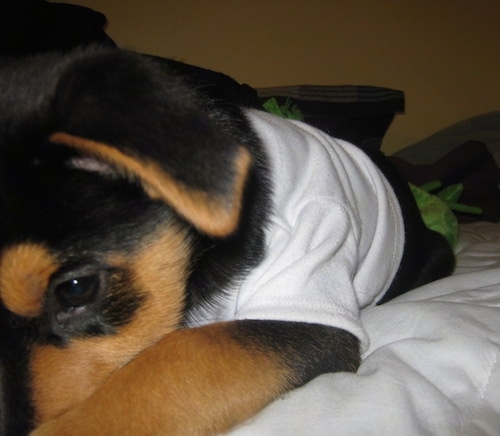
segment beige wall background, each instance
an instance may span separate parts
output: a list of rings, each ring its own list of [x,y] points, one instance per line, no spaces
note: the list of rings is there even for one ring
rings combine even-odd
[[[109,21],[107,32],[120,46],[146,53],[168,57],[225,73],[240,81],[256,87],[299,84],[355,84],[382,86],[403,90],[406,95],[406,113],[396,117],[385,138],[383,148],[389,153],[421,139],[448,125],[474,115],[500,109],[500,0],[190,0],[71,0],[66,2],[87,6],[105,14]]]

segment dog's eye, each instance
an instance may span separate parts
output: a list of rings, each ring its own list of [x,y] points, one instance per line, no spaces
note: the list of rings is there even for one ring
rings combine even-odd
[[[91,302],[98,292],[100,285],[100,277],[97,273],[93,275],[72,278],[57,285],[55,288],[54,292],[60,303],[67,307],[77,307],[85,305]]]

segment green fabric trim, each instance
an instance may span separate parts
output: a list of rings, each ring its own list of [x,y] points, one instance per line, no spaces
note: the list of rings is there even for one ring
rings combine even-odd
[[[303,120],[303,115],[296,105],[292,105],[290,98],[287,98],[284,105],[280,106],[278,102],[274,96],[266,101],[263,105],[264,109],[268,112],[285,118],[297,120]]]
[[[458,211],[467,213],[478,214],[482,214],[482,209],[473,206],[469,206],[458,203],[458,201],[463,192],[463,184],[450,185],[434,195],[429,192],[437,189],[441,187],[440,181],[434,181],[419,187],[409,184],[422,216],[423,221],[428,228],[442,234],[450,244],[452,248],[455,248],[458,242],[459,234],[459,227],[457,219],[453,211]]]

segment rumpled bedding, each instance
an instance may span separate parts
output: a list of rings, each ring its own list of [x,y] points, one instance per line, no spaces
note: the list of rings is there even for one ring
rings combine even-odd
[[[457,268],[452,276],[414,290],[383,305],[365,309],[361,315],[370,337],[370,344],[358,373],[326,374],[278,399],[250,421],[231,432],[230,436],[301,435],[440,435],[500,435],[500,223],[475,222],[461,225],[461,236],[457,251]]]

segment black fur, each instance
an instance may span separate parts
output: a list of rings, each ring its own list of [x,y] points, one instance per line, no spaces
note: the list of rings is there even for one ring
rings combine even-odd
[[[0,435],[24,435],[31,429],[34,412],[30,401],[29,388],[28,350],[36,335],[36,324],[8,312],[4,307],[0,306]]]
[[[455,260],[451,247],[443,236],[427,228],[423,221],[408,184],[404,180],[395,166],[378,150],[366,151],[369,156],[389,181],[395,192],[401,208],[405,229],[405,242],[403,256],[395,278],[379,304],[385,303],[391,299],[408,291],[430,282],[449,275],[454,270]]]
[[[251,348],[255,348],[268,353],[278,353],[283,356],[282,364],[288,368],[293,375],[289,388],[301,386],[319,375],[330,372],[355,372],[360,364],[359,345],[358,339],[350,333],[343,330],[317,324],[309,324],[294,322],[264,321],[254,320],[245,320],[240,322],[234,333],[234,338],[244,346]]]

